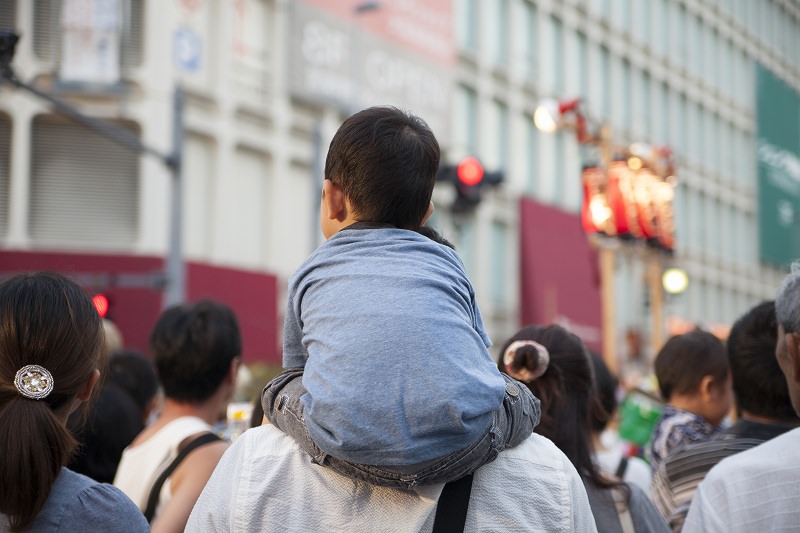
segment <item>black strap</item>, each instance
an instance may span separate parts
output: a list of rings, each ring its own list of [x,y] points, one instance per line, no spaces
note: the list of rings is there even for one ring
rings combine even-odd
[[[190,442],[184,447],[168,467],[162,472],[153,485],[149,494],[147,502],[147,506],[144,512],[145,517],[149,523],[153,519],[159,499],[161,490],[164,483],[181,462],[193,451],[197,448],[209,443],[221,440],[216,434],[208,432],[201,435]]]
[[[620,461],[616,470],[615,474],[619,479],[623,479],[628,465],[628,457],[623,456]]]
[[[445,484],[438,502],[432,533],[458,533],[463,532],[466,520],[466,516],[469,504],[473,475],[470,474],[462,478]]]

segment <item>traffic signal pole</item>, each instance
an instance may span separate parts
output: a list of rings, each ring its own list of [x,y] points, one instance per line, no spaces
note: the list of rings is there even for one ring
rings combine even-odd
[[[168,245],[165,261],[165,271],[159,285],[163,290],[163,304],[164,308],[185,302],[185,267],[182,250],[183,172],[183,148],[185,133],[183,117],[184,113],[184,97],[181,88],[176,85],[173,100],[173,148],[171,153],[167,154],[144,143],[129,131],[107,121],[86,115],[70,104],[19,79],[11,66],[18,36],[9,31],[0,31],[0,81],[5,81],[16,88],[24,90],[49,103],[56,112],[106,137],[124,147],[140,154],[147,154],[160,160],[170,171],[171,206]]]

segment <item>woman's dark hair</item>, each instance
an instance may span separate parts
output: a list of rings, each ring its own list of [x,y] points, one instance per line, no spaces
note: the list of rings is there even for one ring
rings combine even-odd
[[[74,399],[86,386],[93,371],[99,366],[104,344],[104,335],[100,319],[87,292],[69,279],[55,273],[37,273],[15,276],[0,285],[0,450],[0,471],[3,477],[0,487],[0,512],[8,517],[11,531],[19,531],[28,527],[40,512],[62,467],[66,465],[77,444],[65,424],[65,420]],[[52,374],[53,391],[43,399],[37,400],[22,396],[15,386],[15,374],[26,365],[39,365]]]
[[[619,385],[618,379],[613,375],[600,354],[591,353],[590,359],[593,365],[595,376],[596,389],[602,409],[594,412],[591,417],[592,428],[595,432],[599,433],[604,431],[608,425],[617,409],[618,405],[617,392]]]
[[[526,384],[533,394],[541,400],[542,415],[540,424],[535,428],[536,432],[550,439],[571,461],[580,475],[599,488],[628,487],[620,482],[602,474],[593,460],[593,445],[590,417],[598,410],[603,411],[596,394],[594,372],[589,353],[580,338],[557,325],[543,326],[528,326],[520,330],[503,345],[501,355],[516,340],[533,340],[547,348],[550,357],[549,364],[544,374]],[[514,352],[512,367],[523,368],[536,372],[537,368],[529,366],[540,364],[534,346],[522,346]],[[502,355],[497,367],[505,373],[506,367]]]

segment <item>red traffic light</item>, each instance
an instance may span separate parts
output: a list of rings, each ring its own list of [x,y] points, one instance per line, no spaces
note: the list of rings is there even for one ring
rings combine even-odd
[[[105,295],[101,294],[97,294],[92,297],[92,301],[98,313],[101,318],[105,318],[108,312],[109,307],[109,303],[108,299]]]
[[[459,181],[465,185],[470,186],[478,185],[482,181],[484,174],[484,169],[480,162],[475,157],[467,157],[460,162],[457,167],[457,176]]]

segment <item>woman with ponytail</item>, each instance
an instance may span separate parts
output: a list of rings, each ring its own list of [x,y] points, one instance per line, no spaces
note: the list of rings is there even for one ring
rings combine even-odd
[[[669,532],[667,525],[644,491],[602,472],[594,460],[591,419],[592,414],[600,414],[603,409],[596,391],[596,385],[591,356],[579,338],[558,325],[524,327],[503,345],[498,365],[501,371],[524,383],[541,402],[541,421],[534,431],[551,440],[571,461],[583,480],[598,530],[605,533]]]
[[[109,485],[97,483],[65,468],[77,444],[66,425],[69,415],[89,399],[100,374],[104,337],[100,319],[87,292],[71,281],[57,274],[41,273],[17,276],[0,285],[0,531],[22,532],[91,531],[130,533],[150,530],[139,509],[119,490]]]

